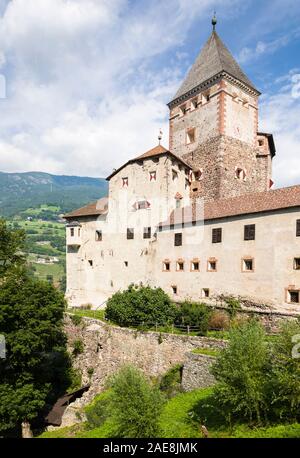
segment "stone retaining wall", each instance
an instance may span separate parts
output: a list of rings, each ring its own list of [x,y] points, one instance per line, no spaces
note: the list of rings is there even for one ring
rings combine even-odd
[[[214,361],[215,361],[215,357],[201,354],[188,353],[186,356],[186,359],[184,363],[182,375],[182,387],[184,391],[191,391],[198,388],[204,388],[215,385],[216,381],[214,377],[210,372],[211,367]]]

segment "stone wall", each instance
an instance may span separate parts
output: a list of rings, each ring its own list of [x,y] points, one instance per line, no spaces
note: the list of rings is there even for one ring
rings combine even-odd
[[[183,367],[182,378],[182,387],[184,391],[191,391],[198,388],[204,388],[215,385],[216,381],[210,370],[215,359],[214,357],[200,354],[188,353]]]

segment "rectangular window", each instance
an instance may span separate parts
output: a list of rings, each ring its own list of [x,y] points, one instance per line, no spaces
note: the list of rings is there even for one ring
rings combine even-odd
[[[194,143],[195,141],[195,128],[191,128],[187,130],[186,135],[186,143],[189,144]]]
[[[300,237],[300,220],[297,220],[296,223],[296,236],[299,237]]]
[[[89,266],[92,267],[93,267],[93,260],[88,260]]]
[[[134,229],[132,228],[127,228],[127,239],[129,240],[134,239]]]
[[[294,270],[300,270],[300,258],[294,258]]]
[[[182,246],[182,233],[177,233],[175,234],[174,235],[174,246]]]
[[[177,295],[178,290],[177,292],[177,286],[175,285],[173,285],[171,286],[173,294],[176,295]]]
[[[210,296],[210,290],[207,288],[203,288],[202,291],[202,297],[207,298]]]
[[[122,177],[122,187],[128,187],[128,177],[124,177],[123,179]]]
[[[222,241],[222,228],[214,228],[216,229],[212,229],[212,243],[221,243]]]
[[[245,272],[253,272],[254,270],[254,260],[251,258],[246,258],[242,259],[242,271]]]
[[[191,271],[199,271],[200,269],[200,265],[199,261],[192,261],[191,264]]]
[[[124,266],[127,267],[128,267],[128,261],[124,261]]]
[[[95,233],[96,241],[102,241],[102,231],[100,230],[96,230],[96,235]]]
[[[164,261],[163,264],[163,271],[165,272],[169,272],[170,270],[170,262],[168,261]]]
[[[289,303],[299,303],[300,294],[299,290],[288,290],[288,295],[287,299]]]
[[[152,181],[156,181],[156,171],[151,172],[149,174],[150,182]]]
[[[176,271],[184,271],[184,261],[177,261],[176,266]]]
[[[217,270],[217,261],[214,259],[210,259],[212,260],[208,260],[207,268],[208,272],[216,272]]]
[[[71,237],[73,237],[75,234],[75,230],[76,229],[72,228],[71,227],[70,232]]]
[[[150,239],[151,237],[151,227],[146,227],[145,229],[144,227],[143,238],[146,239]]]
[[[252,225],[245,225],[244,228],[244,240],[247,241],[251,240],[255,240],[255,224],[250,224]]]

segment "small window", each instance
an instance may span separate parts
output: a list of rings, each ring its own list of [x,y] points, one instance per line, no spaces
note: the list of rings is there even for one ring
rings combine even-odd
[[[183,106],[182,104],[179,108],[180,115],[183,116],[186,114],[186,105],[184,104]]]
[[[70,234],[72,238],[75,234],[75,229],[74,228],[70,228]]]
[[[212,229],[212,243],[221,243],[222,241],[222,228],[216,228]]]
[[[191,264],[191,271],[199,271],[200,269],[200,265],[199,261],[192,261]]]
[[[176,295],[177,295],[178,289],[177,291],[177,286],[175,285],[173,285],[171,286],[173,294]]]
[[[102,231],[100,230],[96,230],[96,241],[102,241]]]
[[[178,179],[178,173],[174,170],[172,170],[172,180],[175,181]]]
[[[134,239],[134,229],[132,228],[127,228],[127,239],[129,240]]]
[[[168,261],[164,261],[163,264],[163,271],[165,272],[169,272],[170,270],[170,262]]]
[[[195,128],[190,128],[192,129],[188,129],[186,135],[186,143],[189,144],[194,143],[195,141]]]
[[[208,263],[207,268],[208,272],[216,272],[217,270],[217,261],[213,259],[212,260],[208,260]]]
[[[122,187],[125,188],[123,187],[128,187],[128,177],[124,177],[123,179],[122,177]]]
[[[242,261],[242,268],[243,272],[253,272],[254,270],[254,260],[251,258],[244,258]]]
[[[264,140],[260,140],[262,139],[258,140],[258,144],[261,148],[264,144]]]
[[[297,220],[296,223],[296,236],[299,237],[300,237],[300,220]]]
[[[93,260],[88,260],[89,266],[92,267],[93,267]]]
[[[143,238],[146,239],[150,239],[151,237],[151,227],[146,227],[145,229],[144,227]]]
[[[194,172],[195,180],[196,181],[200,181],[203,177],[203,171],[200,169]]]
[[[300,258],[294,258],[294,270],[300,270]]]
[[[207,288],[203,288],[202,291],[202,297],[207,298],[210,296],[210,290]]]
[[[198,106],[198,99],[196,98],[192,100],[191,103],[191,111],[195,110]]]
[[[151,172],[149,174],[150,182],[152,181],[156,181],[156,171]]]
[[[128,261],[124,261],[124,266],[127,267],[128,267]]]
[[[289,303],[299,303],[299,296],[300,298],[299,291],[297,290],[288,290],[288,298],[287,298]]]
[[[174,246],[182,246],[182,233],[177,233],[175,234],[174,235]]]
[[[184,271],[184,261],[177,261],[176,266],[176,271]]]
[[[251,240],[255,240],[255,224],[250,224],[252,225],[245,225],[244,228],[244,240],[247,241]]]
[[[236,179],[243,180],[247,179],[246,178],[246,173],[244,169],[240,168],[236,168],[235,175]]]

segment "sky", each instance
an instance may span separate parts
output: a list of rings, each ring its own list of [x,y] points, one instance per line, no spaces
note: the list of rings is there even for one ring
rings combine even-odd
[[[276,187],[300,184],[300,0],[0,0],[0,170],[7,172],[40,171],[59,174],[104,177],[127,160],[156,146],[159,129],[163,130],[163,144],[168,148],[168,109],[166,105],[173,97],[180,84],[211,32],[212,11],[217,10],[217,31],[254,84],[262,93],[260,100],[260,130],[273,133],[277,149],[273,175]]]

